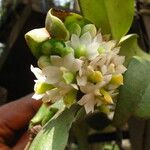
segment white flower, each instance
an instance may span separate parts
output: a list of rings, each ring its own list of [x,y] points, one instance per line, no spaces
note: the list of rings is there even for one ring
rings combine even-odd
[[[69,54],[65,56],[62,58],[59,56],[51,56],[51,65],[48,66],[42,69],[42,71],[46,77],[46,82],[50,83],[51,84],[56,84],[63,80],[63,75],[66,73],[70,73],[74,75],[76,72],[80,70],[82,63],[82,61],[78,59],[75,59],[72,53],[69,53]]]
[[[31,64],[31,70],[34,74],[36,76],[37,80],[33,80],[35,81],[34,90],[36,89],[37,85],[41,83],[45,83],[46,81],[46,77],[43,73],[42,70],[36,67],[33,67]],[[31,97],[34,99],[38,100],[42,98],[44,98],[42,97],[46,94],[42,94],[34,93],[35,94]]]
[[[75,50],[75,54],[78,48],[79,50],[81,47],[85,47],[84,48],[86,52],[86,57],[91,60],[92,59],[99,55],[98,50],[98,49],[100,45],[101,40],[102,42],[102,38],[101,34],[96,35],[95,38],[92,38],[91,34],[88,32],[85,33],[80,37],[74,34],[71,36],[71,40],[66,42],[66,45],[73,48]]]

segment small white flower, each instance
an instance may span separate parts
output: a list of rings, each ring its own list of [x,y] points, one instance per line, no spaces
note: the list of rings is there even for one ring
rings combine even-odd
[[[101,40],[102,42],[102,38],[101,34],[96,35],[95,38],[92,38],[91,34],[88,32],[85,33],[80,37],[74,34],[71,36],[71,40],[66,42],[66,45],[73,48],[75,51],[75,53],[77,49],[81,47],[85,47],[86,55],[87,58],[91,60],[92,59],[99,55],[98,50],[98,49],[100,45]]]
[[[43,68],[42,72],[45,74],[46,78],[46,82],[50,83],[51,84],[56,84],[63,80],[63,73],[68,72],[74,74],[81,68],[82,62],[81,60],[77,59],[75,59],[72,53],[71,53],[67,55],[62,58],[59,56],[51,56],[51,65],[44,68]]]

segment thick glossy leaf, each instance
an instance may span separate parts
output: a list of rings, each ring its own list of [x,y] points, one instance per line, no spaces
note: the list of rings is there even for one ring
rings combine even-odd
[[[133,18],[134,14],[134,0],[93,0],[79,0],[80,7],[83,14],[85,18],[86,18],[93,22],[97,27],[102,29],[103,34],[112,34],[113,38],[118,40],[124,35],[127,33],[132,23]]]
[[[124,85],[121,87],[118,101],[116,107],[116,109],[114,117],[114,122],[113,120],[114,125],[119,126],[123,125],[128,119],[128,118],[136,112],[138,116],[145,117],[150,117],[150,93],[149,88],[150,90],[150,61],[148,61],[139,57],[134,57],[129,64],[128,69],[125,74],[124,79]]]
[[[50,36],[48,32],[47,32],[45,28],[38,28],[40,29],[35,29],[30,31],[25,34],[25,37],[27,44],[31,50],[34,56],[39,57],[40,55],[40,51],[42,43],[50,38]]]
[[[57,116],[53,116],[55,117],[47,123],[35,138],[30,147],[29,150],[64,150],[67,144],[69,133],[69,131],[73,122],[74,121],[76,116],[79,109],[79,106],[75,105],[68,109],[64,110],[62,113]]]
[[[125,65],[127,66],[130,61],[131,60],[133,56],[139,56],[148,60],[150,60],[150,55],[143,51],[138,45],[137,40],[138,36],[136,34],[132,34],[130,35],[125,36],[120,40],[119,44],[121,47],[120,51],[120,55],[126,56],[125,57]]]

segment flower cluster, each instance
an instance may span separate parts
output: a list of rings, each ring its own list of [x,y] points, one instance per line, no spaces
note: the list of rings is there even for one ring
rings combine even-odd
[[[50,39],[43,44],[43,56],[40,57],[38,61],[39,68],[35,68],[31,65],[31,70],[35,75],[37,79],[35,82],[35,88],[34,86],[35,93],[33,96],[34,99],[41,99],[45,102],[50,102],[55,103],[56,101],[63,100],[65,105],[69,107],[74,103],[84,106],[87,113],[92,112],[97,108],[102,105],[108,106],[114,104],[114,99],[118,92],[117,90],[119,86],[123,84],[123,78],[122,74],[126,71],[126,69],[123,64],[126,57],[118,55],[120,49],[115,41],[111,40],[105,40],[101,33],[96,28],[93,24],[86,24],[79,30],[77,30],[81,32],[75,32],[71,34],[69,39],[65,41],[61,41],[53,39]],[[81,98],[77,101],[77,94],[79,94]]]

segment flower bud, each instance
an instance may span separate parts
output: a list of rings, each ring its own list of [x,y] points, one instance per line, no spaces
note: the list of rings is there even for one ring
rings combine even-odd
[[[93,83],[97,83],[102,81],[103,80],[103,76],[101,72],[99,71],[94,71],[89,75],[88,79]]]
[[[50,58],[47,56],[41,56],[38,61],[38,66],[41,68],[43,68],[50,65]]]
[[[74,53],[74,50],[70,47],[63,47],[65,48],[61,49],[61,56],[63,57],[68,54],[70,53]]]
[[[55,86],[45,83],[41,83],[37,82],[35,85],[34,89],[37,94],[42,94],[49,90],[53,89],[54,87]]]
[[[93,38],[94,36],[95,38],[97,31],[97,30],[95,26],[96,25],[90,24],[85,25],[82,29],[82,34],[87,33],[85,32],[89,32]]]
[[[119,86],[123,84],[123,75],[121,74],[117,74],[119,75],[113,75],[111,80],[110,83],[113,84],[118,85]]]
[[[81,32],[81,26],[80,28],[79,24],[75,23],[74,23],[70,24],[70,26],[68,28],[68,29],[70,33],[70,35],[75,34],[78,36],[80,36]]]
[[[52,53],[52,44],[48,41],[47,41],[43,43],[41,48],[41,52],[46,55],[51,55]]]
[[[108,92],[103,89],[100,89],[100,93],[104,96],[104,102],[107,104],[113,104],[113,102],[112,98]]]

